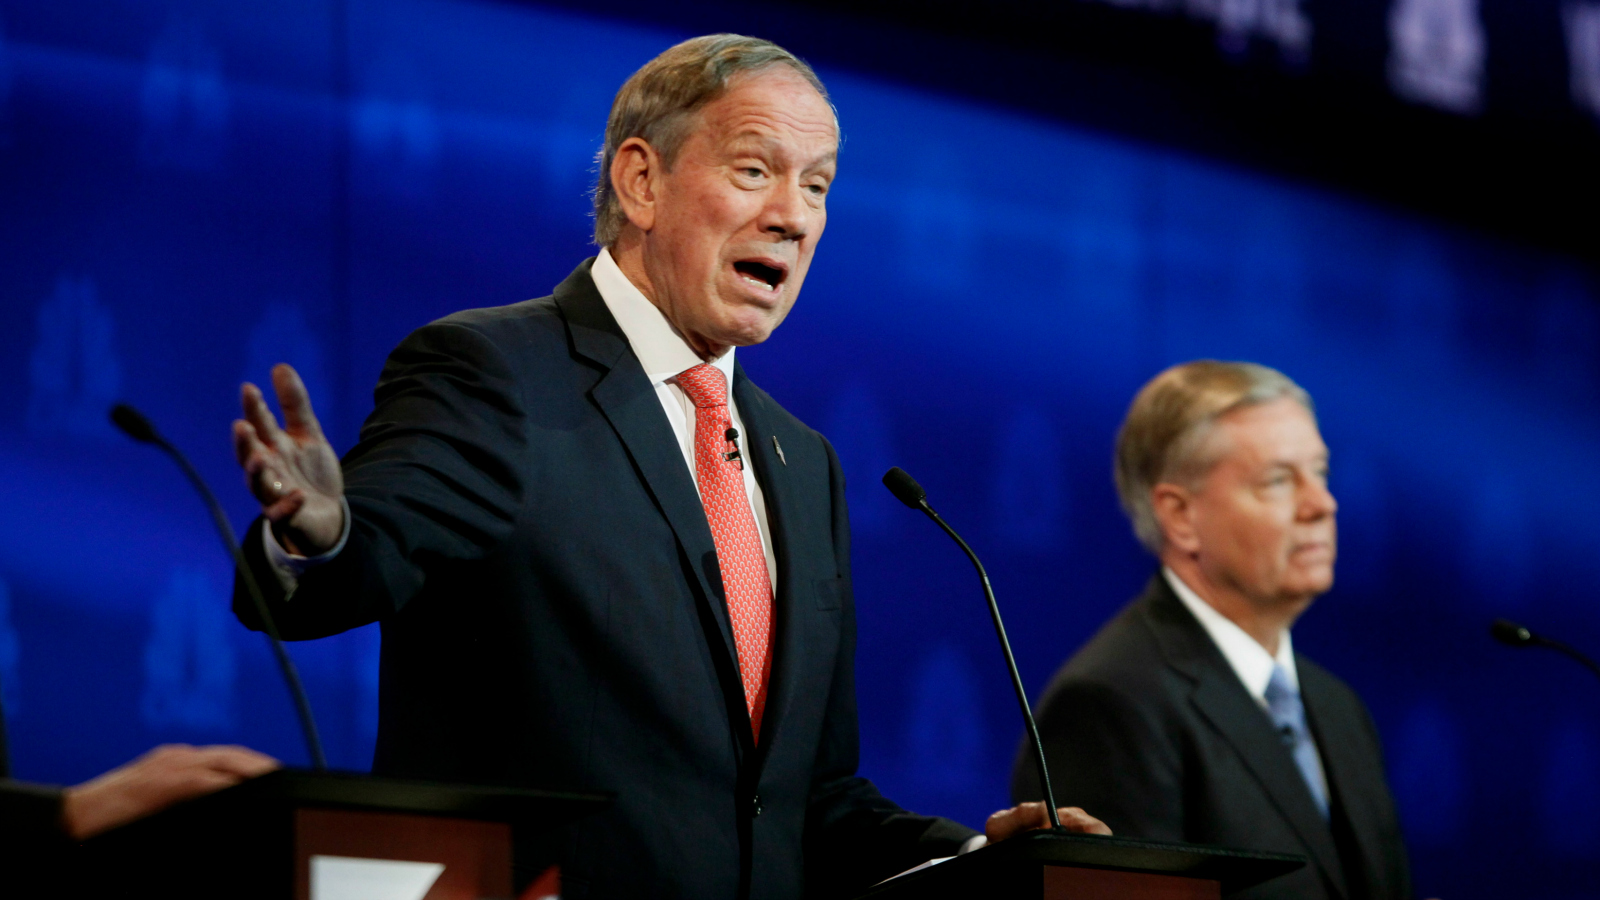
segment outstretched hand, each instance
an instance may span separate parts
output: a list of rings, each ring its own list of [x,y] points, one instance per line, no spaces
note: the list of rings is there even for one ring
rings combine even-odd
[[[63,825],[71,838],[80,841],[154,813],[179,802],[207,794],[279,768],[278,761],[250,749],[237,746],[194,747],[186,745],[164,745],[135,760],[64,792],[62,808]]]
[[[985,823],[985,834],[991,844],[1031,830],[1047,829],[1051,826],[1044,802],[1033,801],[993,813]],[[1111,835],[1111,829],[1102,822],[1076,807],[1060,807],[1057,811],[1063,827],[1070,832],[1104,835]]]
[[[311,557],[333,549],[343,529],[343,482],[339,459],[320,428],[302,380],[292,367],[281,363],[272,370],[274,388],[285,418],[282,429],[255,384],[245,383],[240,391],[244,417],[231,425],[236,456],[245,473],[246,482],[286,550]]]

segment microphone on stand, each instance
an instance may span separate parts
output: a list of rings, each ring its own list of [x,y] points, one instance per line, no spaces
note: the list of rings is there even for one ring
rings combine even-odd
[[[892,467],[883,477],[883,483],[893,495],[908,507],[922,511],[958,544],[977,570],[1031,743],[1052,830],[1063,832],[1049,776],[1042,742],[1013,654],[989,578],[979,558],[965,541],[950,527],[928,503],[925,490],[907,473],[899,467]]]
[[[242,579],[261,620],[279,666],[295,705],[313,768],[320,771],[326,769],[325,756],[309,702],[296,669],[282,642],[264,597],[241,551],[234,531],[221,505],[187,457],[160,434],[143,414],[126,404],[118,404],[110,410],[111,421],[132,439],[159,447],[175,461],[201,496],[212,516],[214,524]]]
[[[1527,628],[1504,619],[1498,619],[1491,625],[1490,633],[1496,640],[1513,647],[1522,647],[1537,646],[1549,648],[1570,657],[1586,667],[1600,678],[1600,665],[1594,660],[1567,644],[1534,633]]]

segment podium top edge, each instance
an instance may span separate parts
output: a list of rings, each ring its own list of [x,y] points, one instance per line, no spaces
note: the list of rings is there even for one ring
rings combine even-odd
[[[1252,861],[1293,864],[1297,867],[1307,864],[1308,859],[1302,855],[1120,836],[1073,833],[1057,833],[1041,829],[992,845],[1024,858],[1044,857],[1068,847],[1093,848],[1102,848],[1112,854],[1143,851],[1170,855],[1175,862],[1178,857],[1201,859]]]
[[[615,799],[615,793],[604,791],[514,787],[488,784],[455,783],[432,780],[384,776],[355,771],[335,770],[319,770],[284,767],[253,780],[259,784],[282,783],[292,790],[314,793],[318,791],[335,790],[340,786],[355,784],[409,790],[449,792],[464,795],[477,795],[552,801],[607,804]]]
[[[361,773],[283,768],[214,794],[207,805],[291,808],[329,808],[375,812],[391,812],[546,825],[555,825],[601,810],[613,801],[614,794],[594,791],[537,789],[449,783],[368,775]]]
[[[1176,876],[1217,881],[1225,894],[1243,889],[1302,868],[1309,861],[1301,855],[1179,843],[1135,838],[1037,831],[992,844],[937,865],[875,885],[858,896],[863,899],[890,900],[900,897],[943,896],[938,886],[973,885],[987,883],[1001,872],[1040,866],[1070,866]]]

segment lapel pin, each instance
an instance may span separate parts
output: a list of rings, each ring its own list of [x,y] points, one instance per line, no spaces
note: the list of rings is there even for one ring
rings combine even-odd
[[[773,445],[781,463],[785,466],[787,466],[787,461],[783,450],[777,436],[773,434],[772,439]]]

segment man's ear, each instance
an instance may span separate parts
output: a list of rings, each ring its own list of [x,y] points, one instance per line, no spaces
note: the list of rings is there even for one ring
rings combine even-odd
[[[610,171],[612,187],[623,214],[631,224],[642,231],[648,232],[654,227],[658,180],[664,166],[656,150],[641,138],[634,137],[626,140],[619,147],[613,159]]]
[[[1200,543],[1193,521],[1194,505],[1192,492],[1183,486],[1163,482],[1154,486],[1151,491],[1152,509],[1162,531],[1166,546],[1185,554],[1199,553]]]

